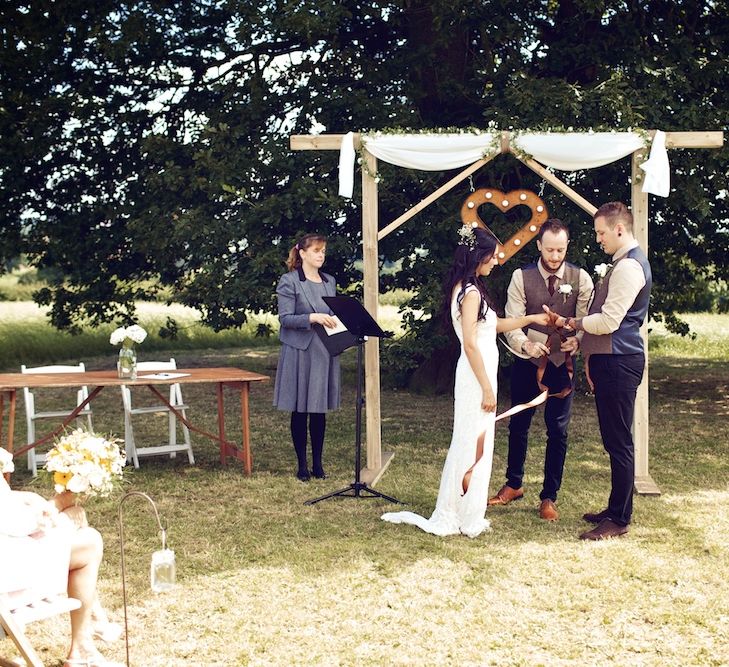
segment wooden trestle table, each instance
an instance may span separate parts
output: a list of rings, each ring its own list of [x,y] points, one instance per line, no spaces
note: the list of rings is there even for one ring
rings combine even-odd
[[[250,442],[249,395],[251,383],[269,380],[268,376],[232,367],[200,368],[178,369],[167,374],[170,378],[163,378],[159,372],[142,373],[134,380],[118,378],[116,371],[89,371],[82,373],[29,374],[15,373],[0,374],[0,445],[3,441],[2,430],[6,398],[8,403],[8,422],[5,448],[16,458],[30,449],[55,437],[105,388],[123,385],[132,386],[145,386],[176,415],[189,429],[220,442],[220,463],[225,465],[228,456],[242,461],[246,476],[252,473],[252,459]],[[62,387],[79,387],[84,385],[91,387],[88,398],[65,417],[58,428],[18,450],[14,450],[14,429],[17,390],[25,388]],[[177,411],[154,385],[169,385],[174,383],[187,384],[216,384],[218,435],[204,431],[192,424]],[[240,392],[242,438],[240,447],[228,440],[225,435],[224,386]]]

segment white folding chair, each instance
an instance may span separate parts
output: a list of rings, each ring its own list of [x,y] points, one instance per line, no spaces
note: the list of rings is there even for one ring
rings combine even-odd
[[[23,659],[23,663],[0,656],[0,664],[4,667],[43,667],[43,663],[25,633],[25,626],[29,623],[45,619],[77,609],[82,605],[79,600],[59,594],[55,594],[24,601],[20,604],[0,592],[0,639],[6,635],[14,642]]]
[[[57,421],[70,415],[73,409],[37,411],[34,392],[27,388],[23,388],[26,417],[27,444],[33,443],[36,439],[35,421],[41,419],[53,419]],[[55,365],[29,368],[21,364],[21,373],[26,374],[81,373],[85,373],[85,366],[82,362],[75,366],[69,365]],[[46,462],[46,455],[38,451],[34,448],[27,451],[28,468],[36,477],[38,464]],[[91,407],[87,405],[79,414],[77,421],[80,425],[82,418],[86,418],[89,431],[92,431]],[[82,386],[76,393],[76,406],[80,405],[88,397],[89,393],[87,386]]]
[[[4,527],[12,526],[9,534],[0,532],[0,639],[6,636],[12,640],[23,659],[11,659],[0,656],[0,664],[4,667],[43,667],[43,662],[25,632],[25,625],[77,609],[81,606],[80,600],[67,597],[67,591],[71,545],[71,536],[65,529],[50,529],[37,539],[19,535],[27,529],[17,530],[12,521],[8,524],[7,513],[15,514],[14,503],[6,496],[3,503]]]
[[[121,389],[124,412],[124,425],[125,433],[124,437],[127,459],[132,461],[135,468],[139,468],[139,457],[152,455],[169,454],[170,458],[175,457],[177,452],[187,452],[189,464],[194,464],[194,457],[192,449],[189,430],[185,424],[181,422],[183,439],[182,443],[177,443],[177,424],[178,420],[175,414],[165,404],[148,405],[137,407],[132,407],[132,393],[130,387],[122,384]],[[133,415],[150,414],[168,413],[168,443],[164,445],[140,447],[136,446],[132,420]],[[162,361],[137,362],[137,379],[143,379],[144,373],[153,374],[159,372],[168,372],[177,370],[175,359],[171,358],[168,362]],[[180,384],[176,383],[169,385],[169,404],[186,419],[187,406],[183,402]],[[153,380],[149,383],[154,384]]]

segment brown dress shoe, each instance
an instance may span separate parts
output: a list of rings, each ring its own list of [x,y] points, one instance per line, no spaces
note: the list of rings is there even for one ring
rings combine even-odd
[[[585,540],[600,540],[625,535],[628,531],[628,527],[617,524],[610,519],[603,519],[596,527],[589,531],[585,532],[580,535],[580,539]]]
[[[607,509],[601,511],[596,513],[585,513],[582,518],[589,523],[598,524],[605,519],[609,518],[609,513]]]
[[[551,499],[545,499],[541,501],[539,509],[539,515],[541,519],[548,521],[557,521],[559,518],[559,514],[555,504]]]
[[[497,494],[488,500],[488,506],[502,505],[506,505],[523,497],[524,494],[522,486],[518,489],[514,489],[508,485],[504,485],[498,492]]]

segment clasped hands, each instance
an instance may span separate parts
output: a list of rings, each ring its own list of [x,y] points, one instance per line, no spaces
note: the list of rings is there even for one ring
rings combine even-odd
[[[543,304],[543,309],[547,316],[547,321],[545,326],[555,327],[555,329],[563,329],[569,332],[577,330],[567,323],[572,318],[567,318],[553,311],[547,306]],[[523,351],[532,358],[539,358],[550,354],[551,352],[548,346],[541,342],[527,340],[523,345]],[[579,340],[574,335],[561,339],[560,347],[560,351],[574,356],[577,352],[579,347]]]

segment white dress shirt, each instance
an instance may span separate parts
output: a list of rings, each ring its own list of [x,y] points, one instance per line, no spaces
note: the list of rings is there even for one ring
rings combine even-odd
[[[600,312],[585,316],[581,321],[581,327],[590,334],[603,335],[612,333],[618,329],[622,321],[638,295],[645,285],[646,281],[642,266],[636,259],[626,258],[616,264],[611,271],[607,297]],[[629,251],[639,245],[636,240],[614,253],[612,259],[614,263]]]

